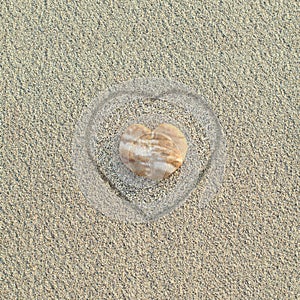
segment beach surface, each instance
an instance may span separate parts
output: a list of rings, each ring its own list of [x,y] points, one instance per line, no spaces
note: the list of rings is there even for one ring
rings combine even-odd
[[[3,280],[0,299],[212,299],[296,299],[299,294],[299,147],[299,92],[297,51],[299,47],[296,1],[275,2],[271,1],[191,1],[97,1],[88,4],[83,2],[11,1],[1,5],[1,86],[0,90],[2,143],[1,152],[1,171],[3,182],[1,189],[1,276]],[[72,143],[76,125],[83,111],[99,92],[124,81],[147,77],[155,77],[171,79],[191,87],[206,99],[221,124],[226,138],[227,150],[224,179],[217,195],[203,209],[199,205],[200,194],[185,202],[178,208],[154,222],[138,224],[111,219],[103,214],[87,201],[80,189],[72,163]]]

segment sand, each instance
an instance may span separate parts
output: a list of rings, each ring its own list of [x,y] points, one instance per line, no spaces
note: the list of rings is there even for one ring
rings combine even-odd
[[[296,80],[298,63],[296,54],[299,43],[296,16],[296,1],[270,3],[258,1],[242,4],[232,0],[219,1],[135,1],[110,4],[106,2],[85,4],[11,1],[1,6],[1,127],[2,131],[1,170],[3,181],[1,189],[1,274],[3,279],[0,299],[296,299],[299,292],[297,281],[299,277],[299,179],[299,91]],[[205,208],[200,209],[197,195],[169,214],[155,222],[140,224],[132,224],[108,218],[90,204],[81,192],[72,164],[72,142],[76,124],[82,112],[99,92],[117,83],[144,77],[161,77],[178,81],[189,86],[205,97],[222,125],[227,143],[227,157],[225,174],[221,189]]]

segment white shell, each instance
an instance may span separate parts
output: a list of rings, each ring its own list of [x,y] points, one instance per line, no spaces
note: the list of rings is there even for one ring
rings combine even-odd
[[[133,124],[127,128],[121,137],[119,151],[122,162],[133,172],[137,175],[140,176],[155,180],[159,180],[167,177],[181,166],[185,158],[188,146],[184,134],[177,128],[170,124],[161,124],[153,131],[141,124]]]

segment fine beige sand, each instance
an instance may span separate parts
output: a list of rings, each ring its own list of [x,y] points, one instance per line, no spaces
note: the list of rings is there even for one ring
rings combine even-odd
[[[1,286],[0,299],[187,299],[296,299],[299,294],[299,182],[299,84],[296,80],[298,64],[299,35],[296,1],[151,1],[65,1],[6,1],[1,6],[1,86],[0,90],[1,112]],[[223,127],[227,142],[227,158],[225,176],[221,189],[205,208],[199,209],[196,197],[154,223],[131,224],[110,219],[93,208],[83,196],[73,171],[71,157],[72,140],[76,123],[82,111],[98,92],[112,85],[139,77],[160,77],[172,79],[190,86],[207,99]]]

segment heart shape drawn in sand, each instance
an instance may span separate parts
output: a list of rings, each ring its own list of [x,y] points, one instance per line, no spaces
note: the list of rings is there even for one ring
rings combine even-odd
[[[159,78],[139,78],[113,86],[102,92],[88,104],[77,123],[72,144],[72,160],[79,187],[89,203],[106,216],[122,221],[131,222],[147,222],[155,220],[168,214],[187,200],[193,198],[193,203],[202,209],[218,191],[222,183],[224,174],[226,158],[226,140],[220,123],[204,98],[192,89],[178,82]],[[156,179],[165,178],[183,162],[182,166],[166,179],[160,181],[149,179],[143,176]],[[169,163],[165,163],[171,156],[176,163],[168,169]],[[138,145],[143,151],[144,155],[133,154]],[[158,150],[159,141],[165,144],[162,151],[154,151],[155,147]],[[176,139],[177,128],[181,129],[188,142],[188,153],[187,144],[180,131]],[[162,168],[155,167],[156,158],[165,158],[156,165],[160,166],[164,163]],[[130,132],[129,137],[125,135],[132,126],[134,130]],[[142,140],[149,140],[142,144]],[[166,152],[165,156],[161,155]]]
[[[133,172],[137,175],[145,177],[154,180],[160,180],[166,178],[181,166],[185,158],[188,147],[186,139],[183,133],[176,127],[170,124],[163,123],[159,125],[156,129],[152,130],[141,124],[134,124],[128,127],[122,135],[120,140],[119,151],[122,162]]]

